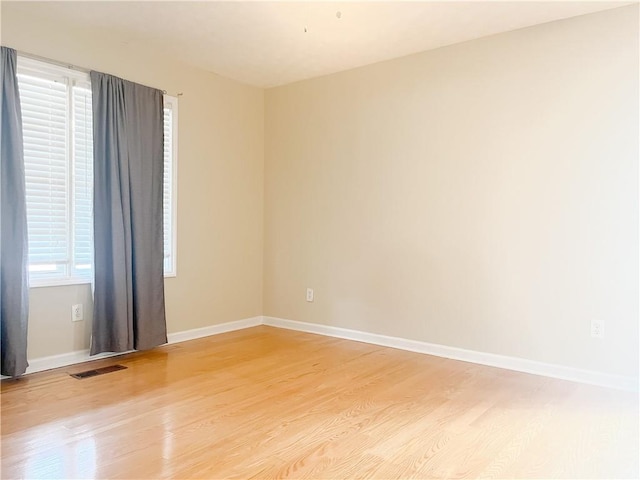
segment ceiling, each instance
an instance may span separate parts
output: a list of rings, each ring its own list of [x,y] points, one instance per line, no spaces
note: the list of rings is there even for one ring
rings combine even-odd
[[[84,27],[104,29],[123,41],[137,42],[159,49],[189,64],[255,86],[270,87],[328,74],[472,39],[542,23],[626,5],[631,2],[591,1],[550,1],[544,2],[504,1],[390,2],[386,1],[350,2],[303,1],[275,2],[247,1],[213,2],[174,1],[118,2],[85,1],[81,2],[3,2],[3,13],[13,10],[45,17],[60,24],[80,22]]]

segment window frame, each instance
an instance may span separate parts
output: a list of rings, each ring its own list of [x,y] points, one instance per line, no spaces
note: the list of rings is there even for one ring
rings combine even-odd
[[[50,81],[63,83],[67,90],[67,108],[66,113],[67,131],[65,132],[67,172],[67,196],[66,205],[69,222],[67,233],[69,244],[70,258],[73,258],[74,252],[75,222],[72,221],[74,208],[74,135],[73,99],[73,89],[76,85],[82,88],[90,87],[90,78],[88,73],[20,55],[18,55],[17,74],[39,78]],[[30,288],[88,284],[93,282],[93,264],[91,268],[91,274],[86,276],[80,276],[75,273],[71,260],[66,269],[66,275],[58,275],[50,278],[44,277],[33,277],[32,272],[28,271]]]
[[[164,270],[164,278],[168,278],[177,277],[177,201],[178,191],[177,187],[178,163],[178,98],[165,94],[164,97],[164,109],[169,105],[172,112],[171,139],[171,174],[170,185],[171,203],[170,207],[171,225],[171,267],[169,271]]]
[[[72,90],[75,85],[91,88],[89,73],[42,60],[18,54],[17,73],[36,77],[48,80],[60,81],[63,77],[68,90],[69,102],[67,114],[68,129],[66,137],[67,144],[68,186],[68,215],[73,216],[73,191],[74,187],[73,166],[73,115],[71,109],[73,94]],[[170,267],[169,271],[164,271],[164,278],[177,277],[177,178],[178,170],[177,166],[178,148],[178,98],[164,94],[164,107],[169,106],[172,112],[171,139],[170,216],[171,220],[171,229],[170,236],[171,240]],[[50,278],[33,278],[29,271],[29,287],[34,288],[89,284],[93,282],[95,268],[92,261],[90,276],[82,277],[73,274],[73,269],[71,265],[67,268],[67,275]],[[75,222],[71,221],[68,227],[69,242],[73,242],[75,227]],[[68,247],[73,250],[73,246]]]

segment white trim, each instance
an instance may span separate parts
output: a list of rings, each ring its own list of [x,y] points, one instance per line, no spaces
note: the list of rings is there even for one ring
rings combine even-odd
[[[65,286],[91,284],[93,280],[86,278],[76,278],[67,278],[45,279],[30,279],[29,284],[29,288],[48,288],[61,286]]]
[[[172,127],[171,132],[171,183],[170,187],[171,197],[171,249],[171,269],[163,275],[166,278],[177,277],[177,198],[178,192],[177,188],[178,184],[178,99],[177,97],[164,94],[163,99],[164,107],[171,110]]]
[[[89,350],[87,349],[56,355],[38,358],[29,360],[29,366],[25,374],[29,374],[52,369],[102,359],[130,353],[133,351],[115,353],[111,352],[107,353],[103,353],[93,356],[89,356]],[[3,379],[8,377],[2,376]]]
[[[478,364],[538,375],[622,390],[638,392],[638,378],[609,374],[513,357],[476,351],[354,330],[337,327],[264,316],[257,316],[249,318],[180,332],[168,334],[168,344],[172,344],[252,327],[262,325],[351,340]],[[125,354],[130,352],[101,354],[89,357],[89,350],[81,350],[58,355],[30,359],[27,374]]]
[[[77,118],[74,106],[75,87],[79,87],[90,91],[90,82],[89,73],[72,70],[66,67],[23,56],[18,52],[17,69],[18,75],[57,83],[64,87],[66,100],[64,110],[64,115],[66,128],[64,138],[64,165],[66,170],[64,192],[65,190],[65,233],[67,244],[66,260],[41,261],[35,264],[30,264],[28,273],[30,286],[34,288],[64,285],[74,285],[92,282],[90,272],[86,275],[75,268],[76,242],[74,232],[77,225],[76,207],[74,196],[76,192],[75,175],[75,167],[78,162],[85,164],[84,160],[80,161],[75,157],[75,136],[80,131],[76,129]],[[48,264],[55,268],[50,272],[41,272],[31,269],[32,266]],[[41,159],[24,157],[27,163],[41,164]],[[26,98],[35,98],[29,96],[29,88],[20,95]],[[27,178],[27,188],[33,179]]]
[[[325,325],[314,324],[272,317],[262,317],[264,325],[351,340],[457,360],[527,373],[628,391],[638,391],[638,378],[615,375],[540,362],[526,359],[476,351],[383,335]]]
[[[39,58],[38,59],[28,56],[23,53],[17,52],[17,58],[18,66],[23,74],[34,76],[42,78],[44,76],[51,80],[58,81],[64,77],[68,77],[75,80],[86,81],[89,76],[89,70],[83,71],[74,69],[69,66],[63,66],[56,62]]]
[[[258,326],[262,324],[262,317],[259,316],[249,318],[195,329],[173,333],[168,335],[168,344],[172,344],[195,339],[243,329]]]
[[[29,374],[52,369],[122,355],[134,352],[132,351],[113,353],[104,353],[93,356],[89,355],[90,351],[87,349],[62,354],[30,359],[26,374]],[[190,330],[168,334],[168,340],[167,344],[173,344],[209,336],[257,326],[262,324],[262,316],[254,317]],[[10,377],[2,376],[3,379]]]

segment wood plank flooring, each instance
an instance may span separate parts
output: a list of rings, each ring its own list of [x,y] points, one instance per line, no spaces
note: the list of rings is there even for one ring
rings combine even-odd
[[[31,375],[21,379],[1,381],[1,478],[107,478],[112,479],[175,478],[639,478],[638,395],[337,339],[262,326],[136,353]],[[78,381],[68,374],[119,363],[129,368]]]

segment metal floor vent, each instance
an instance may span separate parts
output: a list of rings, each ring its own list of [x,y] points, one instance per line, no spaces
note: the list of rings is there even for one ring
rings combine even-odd
[[[114,365],[85,371],[73,374],[69,374],[73,377],[77,379],[82,379],[96,376],[116,371],[125,369],[128,367],[121,365]]]

